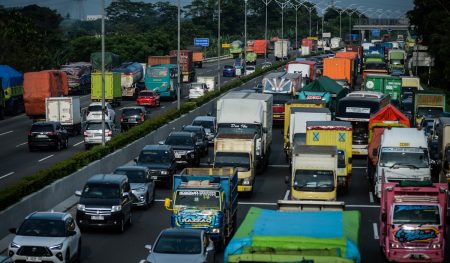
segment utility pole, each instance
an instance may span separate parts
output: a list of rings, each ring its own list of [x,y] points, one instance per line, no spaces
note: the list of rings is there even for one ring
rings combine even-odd
[[[219,58],[220,56],[221,42],[220,27],[221,17],[220,0],[218,0],[218,26],[217,51],[217,57],[218,55],[217,64],[218,83],[218,90],[220,91],[221,84],[221,80],[220,75],[221,77],[220,62]]]
[[[282,32],[280,33],[282,34],[281,41],[282,48],[281,49],[282,53],[281,51],[282,60],[284,60],[284,40],[284,10],[287,6],[291,5],[290,4],[289,0],[286,0],[286,2],[282,2],[278,0],[275,0],[275,2],[279,5],[282,10],[282,14],[281,29]],[[286,46],[287,48],[287,44],[286,42]]]
[[[102,74],[101,72],[102,78],[102,146],[105,146],[105,110],[106,112],[105,103],[105,20],[105,0],[102,0],[101,10],[102,14],[101,25],[101,59],[102,59],[101,66]]]
[[[177,96],[177,109],[180,110],[181,104],[181,91],[182,85],[180,79],[181,72],[180,67],[180,12],[181,14],[180,7],[180,0],[177,0],[178,8],[178,20],[177,39],[177,79],[178,83]]]
[[[245,15],[244,32],[244,55],[243,68],[244,76],[246,71],[246,66],[247,48],[247,1],[249,0],[244,0],[244,11]]]
[[[268,10],[266,9],[268,9],[268,5],[270,4],[272,0],[262,0],[265,5],[265,43],[266,41],[265,45],[266,45],[264,58],[266,62],[267,58],[267,21],[268,19],[267,14]]]

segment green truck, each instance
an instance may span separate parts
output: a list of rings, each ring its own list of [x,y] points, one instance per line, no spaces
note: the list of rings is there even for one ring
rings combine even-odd
[[[405,73],[405,66],[406,52],[403,50],[397,49],[393,49],[389,51],[388,56],[388,64],[390,73],[396,75],[401,75]]]
[[[399,104],[402,87],[402,79],[399,77],[387,75],[375,74],[368,74],[364,81],[364,88],[368,91],[372,91],[381,92],[385,94],[389,94],[391,98],[391,102],[394,104]]]
[[[247,52],[246,57],[246,63],[250,65],[251,64],[256,65],[257,55],[256,53],[252,52]]]
[[[119,106],[122,99],[121,77],[121,73],[111,72],[105,72],[105,100],[115,106]],[[94,103],[102,100],[102,74],[98,72],[91,74],[91,99]]]

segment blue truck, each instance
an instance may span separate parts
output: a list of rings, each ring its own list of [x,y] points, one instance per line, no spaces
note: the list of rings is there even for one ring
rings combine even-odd
[[[15,115],[24,110],[23,93],[23,75],[22,73],[7,65],[0,65],[0,119],[3,119],[4,114],[8,114]]]
[[[179,174],[174,175],[173,182],[173,199],[165,198],[165,208],[172,211],[171,220],[172,227],[191,228],[195,228],[204,229],[219,248],[223,248],[234,233],[236,229],[237,219],[237,207],[238,203],[237,198],[238,193],[237,190],[238,181],[237,170],[233,168],[186,168]]]

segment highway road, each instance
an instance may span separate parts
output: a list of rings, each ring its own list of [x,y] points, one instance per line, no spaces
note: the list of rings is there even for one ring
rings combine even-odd
[[[83,135],[74,136],[69,138],[69,148],[61,151],[47,150],[29,152],[27,144],[27,135],[32,123],[32,121],[24,114],[21,115],[10,117],[0,122],[0,141],[2,142],[0,153],[0,190],[12,185],[21,178],[35,174],[37,171],[48,168],[57,163],[68,158],[77,152],[84,151]],[[196,76],[217,76],[217,62],[205,63],[202,68],[196,70]],[[160,113],[168,109],[176,107],[177,103],[170,101],[162,101],[160,107],[151,109],[150,112],[150,118],[156,114]],[[80,98],[81,108],[86,108],[90,103],[90,95],[85,95]],[[120,111],[123,107],[135,105],[135,101],[123,101],[120,107],[116,109],[116,116],[120,116]],[[232,59],[220,61],[221,69],[225,64],[232,65]],[[233,79],[221,76],[221,83],[222,85]],[[258,65],[264,60],[258,58]],[[181,101],[186,101],[185,93]],[[116,117],[117,124],[119,118]],[[119,129],[121,125],[116,125]]]

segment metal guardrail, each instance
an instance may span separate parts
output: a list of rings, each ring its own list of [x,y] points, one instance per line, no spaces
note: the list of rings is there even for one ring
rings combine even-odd
[[[204,64],[205,63],[212,62],[219,60],[228,59],[232,57],[229,55],[224,55],[226,56],[215,57],[207,58],[203,59]]]

